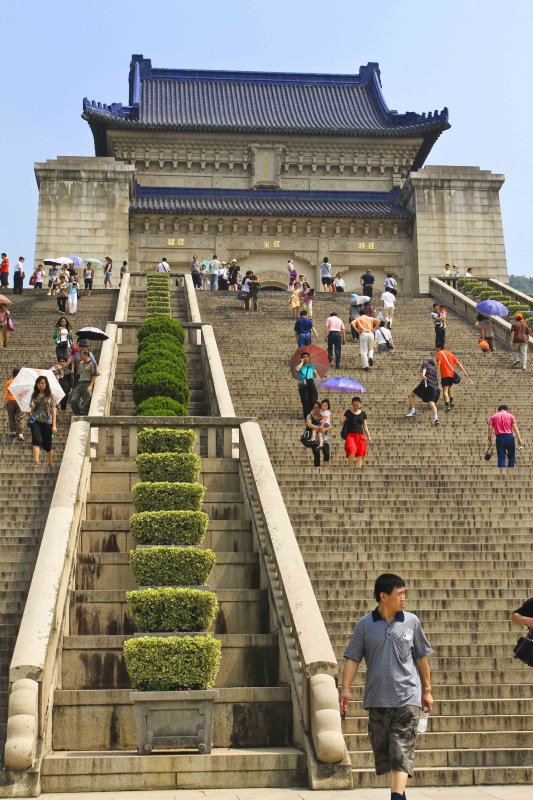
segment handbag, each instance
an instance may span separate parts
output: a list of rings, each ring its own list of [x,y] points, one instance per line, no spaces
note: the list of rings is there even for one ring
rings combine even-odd
[[[13,332],[15,328],[14,329],[14,324],[11,316],[10,313],[7,317],[7,328],[9,332]]]
[[[312,434],[312,430],[306,427],[304,432],[300,439],[301,443],[306,447],[311,447],[319,445],[316,441],[311,439]]]
[[[530,629],[526,637],[520,636],[513,650],[514,657],[520,660],[528,666],[533,667],[533,630]]]
[[[484,458],[487,462],[488,461],[491,459],[493,452],[492,445],[490,445],[487,450],[484,456]]]
[[[34,286],[36,282],[36,277],[34,273],[29,279],[29,284],[30,286]]]
[[[348,419],[345,419],[341,429],[341,439],[346,440],[348,433]]]

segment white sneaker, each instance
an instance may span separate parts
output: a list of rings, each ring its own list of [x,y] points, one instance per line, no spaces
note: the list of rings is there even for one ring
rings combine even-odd
[[[414,417],[416,414],[416,409],[412,408],[406,415],[406,417]]]
[[[48,297],[52,296],[50,291],[49,293],[48,291],[47,295]]]

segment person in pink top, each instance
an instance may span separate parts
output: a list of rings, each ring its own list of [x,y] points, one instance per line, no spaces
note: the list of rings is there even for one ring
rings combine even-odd
[[[514,416],[510,413],[507,405],[502,404],[498,406],[498,412],[493,414],[489,420],[488,429],[488,438],[489,448],[492,447],[492,436],[494,431],[496,442],[496,446],[498,461],[498,467],[503,469],[506,465],[506,455],[507,457],[507,467],[515,467],[515,434],[518,440],[520,449],[523,447],[521,436]]]
[[[346,344],[345,331],[345,325],[335,312],[332,312],[328,318],[325,327],[325,340],[327,343],[327,350],[330,365],[333,359],[333,350],[335,353],[335,365],[338,369],[340,365],[342,344]]]

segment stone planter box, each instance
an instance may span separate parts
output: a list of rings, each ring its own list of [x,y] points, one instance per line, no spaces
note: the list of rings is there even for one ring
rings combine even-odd
[[[153,691],[130,691],[130,699],[134,705],[137,733],[138,751],[141,756],[152,753],[154,749],[165,750],[173,750],[185,748],[196,748],[200,754],[211,753],[214,709],[214,703],[219,694],[219,690],[186,690],[161,692]]]

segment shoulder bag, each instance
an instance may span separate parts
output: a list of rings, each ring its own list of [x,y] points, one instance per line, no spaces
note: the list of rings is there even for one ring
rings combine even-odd
[[[14,327],[13,318],[12,320],[11,314],[8,313],[7,318],[7,328],[9,332],[13,332],[15,328]]]
[[[527,636],[520,636],[513,650],[514,654],[514,657],[520,660],[528,666],[533,667],[533,630],[530,629]]]

